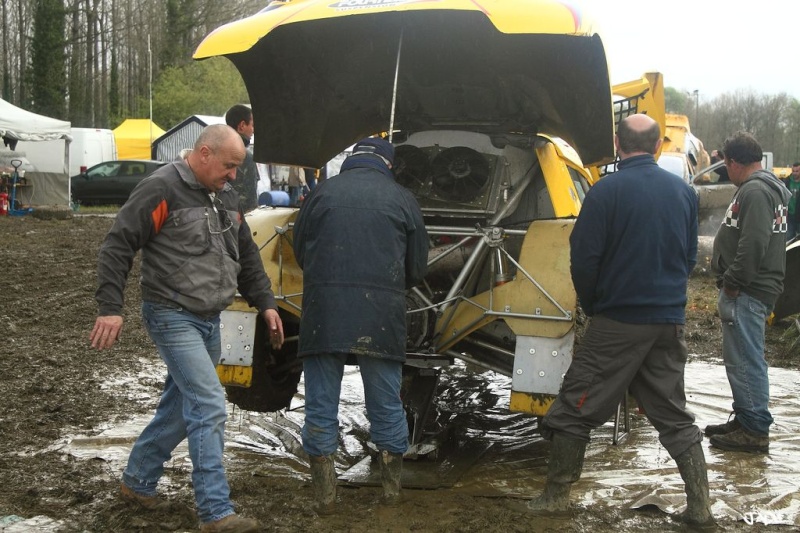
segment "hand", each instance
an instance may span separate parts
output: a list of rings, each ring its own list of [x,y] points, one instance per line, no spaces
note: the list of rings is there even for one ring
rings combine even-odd
[[[280,349],[284,341],[284,334],[282,321],[276,309],[269,309],[264,311],[262,315],[268,327],[270,343],[274,350]]]
[[[120,337],[122,332],[123,320],[122,316],[111,315],[113,316],[101,316],[97,317],[95,324],[90,335],[90,341],[93,348],[100,349],[111,348]]]
[[[737,289],[730,288],[726,286],[723,286],[723,289],[726,295],[730,298],[734,299],[738,297],[740,291]]]

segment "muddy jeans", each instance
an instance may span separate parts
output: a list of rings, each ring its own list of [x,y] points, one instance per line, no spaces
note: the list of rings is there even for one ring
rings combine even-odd
[[[338,409],[346,354],[323,354],[303,356],[305,395],[305,422],[302,432],[303,447],[308,454],[314,456],[330,455],[337,451],[339,439]],[[363,383],[365,400],[372,442],[381,450],[387,450],[391,453],[404,453],[408,447],[408,427],[400,394],[403,363],[359,354],[358,363]]]
[[[229,488],[222,463],[226,414],[225,392],[214,369],[221,355],[219,317],[206,320],[179,308],[145,302],[142,307],[145,326],[167,367],[168,373],[162,395],[154,417],[134,444],[123,477],[123,482],[136,492],[147,495],[156,495],[156,486],[175,447],[187,436],[192,466],[192,483],[195,493],[198,516],[202,522],[216,521],[235,512],[229,497]]]
[[[673,458],[679,456],[693,444],[702,441],[702,433],[694,423],[694,416],[687,411],[684,387],[684,373],[688,352],[684,337],[684,326],[673,324],[630,324],[618,322],[603,316],[594,316],[591,321],[566,374],[559,395],[542,422],[542,430],[545,437],[554,431],[569,437],[589,441],[590,431],[609,421],[628,390],[634,396],[640,407],[658,432],[660,441]]]
[[[765,303],[742,292],[735,298],[730,297],[721,289],[718,301],[718,311],[722,324],[723,350],[723,359],[733,398],[733,409],[739,422],[746,430],[759,435],[768,435],[773,419],[768,408],[769,392],[768,365],[765,358],[764,350],[766,318],[772,310]]]

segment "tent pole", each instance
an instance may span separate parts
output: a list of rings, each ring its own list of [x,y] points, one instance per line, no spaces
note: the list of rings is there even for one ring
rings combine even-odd
[[[399,75],[399,69],[403,40],[403,30],[402,28],[399,40],[394,81],[393,87],[392,102],[390,118],[389,130],[388,134],[389,138],[388,139],[390,143],[392,143],[394,126],[395,112],[397,97],[397,91]]]

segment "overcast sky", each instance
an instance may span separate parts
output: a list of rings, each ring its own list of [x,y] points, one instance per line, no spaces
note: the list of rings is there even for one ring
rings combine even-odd
[[[644,0],[576,0],[576,4],[584,6],[597,24],[597,31],[603,40],[609,63],[612,84],[638,78],[643,72],[656,71],[663,73],[665,86],[688,91],[698,90],[700,101],[709,100],[723,93],[751,89],[757,93],[774,95],[783,92],[800,99],[800,12],[800,3],[796,0],[761,0],[743,3],[726,0],[669,0],[664,2]]]

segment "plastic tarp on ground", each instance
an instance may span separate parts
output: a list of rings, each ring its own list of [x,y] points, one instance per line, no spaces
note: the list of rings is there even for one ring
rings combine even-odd
[[[71,123],[29,112],[0,99],[0,136],[4,139],[0,151],[6,152],[17,148],[17,142],[63,141],[63,149],[55,153],[48,154],[49,161],[40,161],[38,165],[36,160],[28,158],[29,162],[35,167],[47,168],[51,170],[46,172],[39,171],[27,172],[25,176],[25,185],[17,188],[18,198],[22,204],[35,206],[58,205],[69,206],[70,199],[69,182],[69,149]],[[23,156],[21,151],[18,156]]]
[[[151,146],[154,141],[165,133],[165,131],[149,119],[127,119],[113,131],[117,148],[117,154],[119,159],[151,159]]]
[[[195,142],[204,128],[209,125],[226,123],[224,117],[219,116],[199,115],[192,115],[181,122],[156,139],[152,144],[152,159],[163,161],[171,161],[177,158],[182,150],[188,148],[193,148]]]

